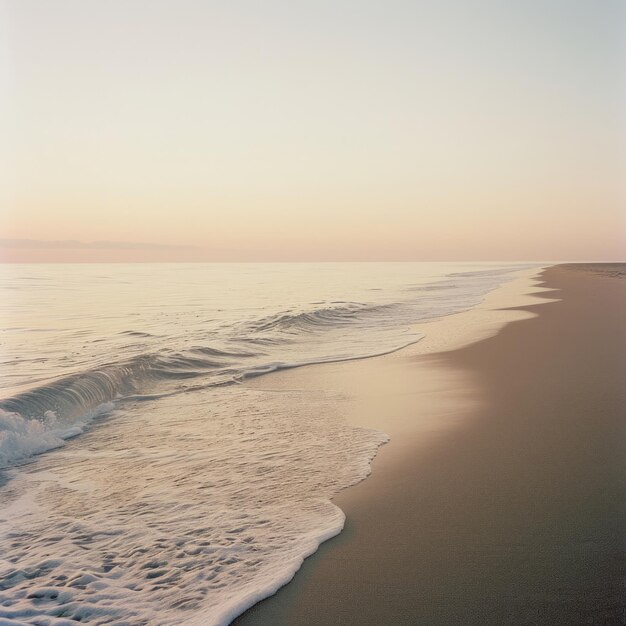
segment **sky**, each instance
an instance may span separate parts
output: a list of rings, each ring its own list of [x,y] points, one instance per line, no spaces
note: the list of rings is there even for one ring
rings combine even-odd
[[[0,261],[314,261],[453,260],[626,261],[626,4],[621,0],[385,0],[245,1],[167,0],[0,0]]]

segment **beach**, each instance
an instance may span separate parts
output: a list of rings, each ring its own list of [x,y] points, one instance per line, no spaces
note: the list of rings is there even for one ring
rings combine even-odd
[[[427,334],[421,342],[392,355],[346,363],[323,364],[266,376],[252,383],[258,388],[276,391],[326,389],[345,394],[350,421],[386,432],[392,438],[377,454],[370,478],[341,492],[333,501],[346,513],[345,529],[308,558],[291,583],[235,620],[238,626],[276,624],[624,624],[624,525],[626,368],[626,287],[624,266],[564,265],[528,274],[490,294],[480,306],[419,328]]]

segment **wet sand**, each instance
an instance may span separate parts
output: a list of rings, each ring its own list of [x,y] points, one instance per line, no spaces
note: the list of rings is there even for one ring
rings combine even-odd
[[[490,313],[510,322],[495,335],[459,349],[422,355],[417,347],[380,359],[305,368],[267,377],[257,385],[276,388],[338,389],[349,396],[351,420],[389,432],[392,438],[375,460],[371,477],[334,499],[347,515],[345,530],[306,561],[291,583],[235,620],[238,625],[300,624],[626,624],[624,581],[626,536],[626,281],[624,267],[574,266],[549,267],[541,276],[546,287],[558,290],[544,295],[561,300],[544,304],[535,303],[500,312],[492,305]],[[443,337],[480,319],[484,333],[486,317],[479,312],[444,324]]]

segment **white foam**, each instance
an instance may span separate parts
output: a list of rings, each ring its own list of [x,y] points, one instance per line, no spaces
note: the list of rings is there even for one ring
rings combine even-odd
[[[76,442],[19,469],[6,487],[18,502],[26,493],[33,501],[33,506],[15,506],[1,523],[0,550],[0,619],[53,624],[58,618],[102,624],[118,620],[128,623],[223,625],[289,581],[309,554],[323,541],[341,531],[345,516],[330,500],[337,491],[366,477],[378,446],[388,439],[381,432],[350,426],[341,415],[343,399],[322,394],[264,392],[240,385],[128,405]]]
[[[46,429],[45,423],[39,420],[25,418],[17,413],[8,412],[0,409],[0,468],[9,465],[17,460],[55,448],[63,445],[63,440],[52,431]]]
[[[113,403],[106,403],[99,406],[85,415],[69,424],[64,424],[59,421],[55,412],[49,410],[45,412],[41,419],[29,419],[15,412],[11,412],[0,409],[0,469],[11,465],[28,457],[48,451],[62,446],[66,440],[83,433],[86,425],[95,418],[105,414],[113,409]]]

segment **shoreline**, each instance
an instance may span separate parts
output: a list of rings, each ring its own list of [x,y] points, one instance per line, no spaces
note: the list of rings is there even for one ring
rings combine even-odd
[[[595,493],[567,482],[562,470],[574,471],[581,462],[578,438],[559,443],[554,433],[569,424],[554,390],[577,389],[590,372],[580,362],[559,371],[559,352],[564,348],[550,331],[560,324],[585,326],[592,317],[605,314],[604,341],[610,328],[618,335],[611,362],[617,375],[623,361],[616,352],[625,335],[615,317],[602,303],[581,308],[581,296],[590,291],[623,304],[623,290],[613,284],[621,279],[565,266],[529,271],[493,292],[476,308],[418,326],[427,334],[423,340],[391,355],[347,363],[314,365],[298,370],[284,371],[254,382],[255,387],[277,389],[338,389],[349,396],[351,422],[388,432],[392,441],[378,451],[370,478],[339,493],[333,500],[347,515],[344,532],[319,547],[289,584],[236,619],[234,624],[527,623],[583,623],[599,618],[604,623],[620,623],[621,582],[618,565],[623,557],[615,525],[623,512],[609,508],[608,522],[596,525],[601,538],[568,542],[559,533],[588,530],[589,514],[578,513],[568,522],[554,525],[555,508],[568,493],[572,500]],[[603,466],[612,496],[619,496],[618,454]],[[619,412],[617,378],[606,372],[613,407],[607,428],[616,429],[615,412]],[[602,590],[580,571],[583,563],[604,571]],[[541,479],[541,471],[559,478],[562,489],[556,492]],[[575,426],[593,440],[584,416],[576,414]],[[546,424],[546,406],[554,406],[558,424]],[[534,417],[532,430],[520,412],[524,405]],[[587,397],[598,400],[600,388],[588,384]],[[596,472],[597,459],[586,460],[588,473]],[[555,592],[546,577],[556,577],[561,593]],[[605,359],[596,346],[595,366],[600,367]],[[552,384],[538,386],[540,370]],[[504,429],[501,420],[508,412],[514,416]],[[573,446],[578,456],[568,459],[564,452]],[[532,363],[532,355],[543,350],[544,358]],[[581,550],[591,551],[593,558],[580,559]],[[574,312],[568,298],[579,303]],[[541,272],[541,285],[532,277]],[[601,429],[598,446],[606,439]],[[609,503],[598,496],[606,510]]]

